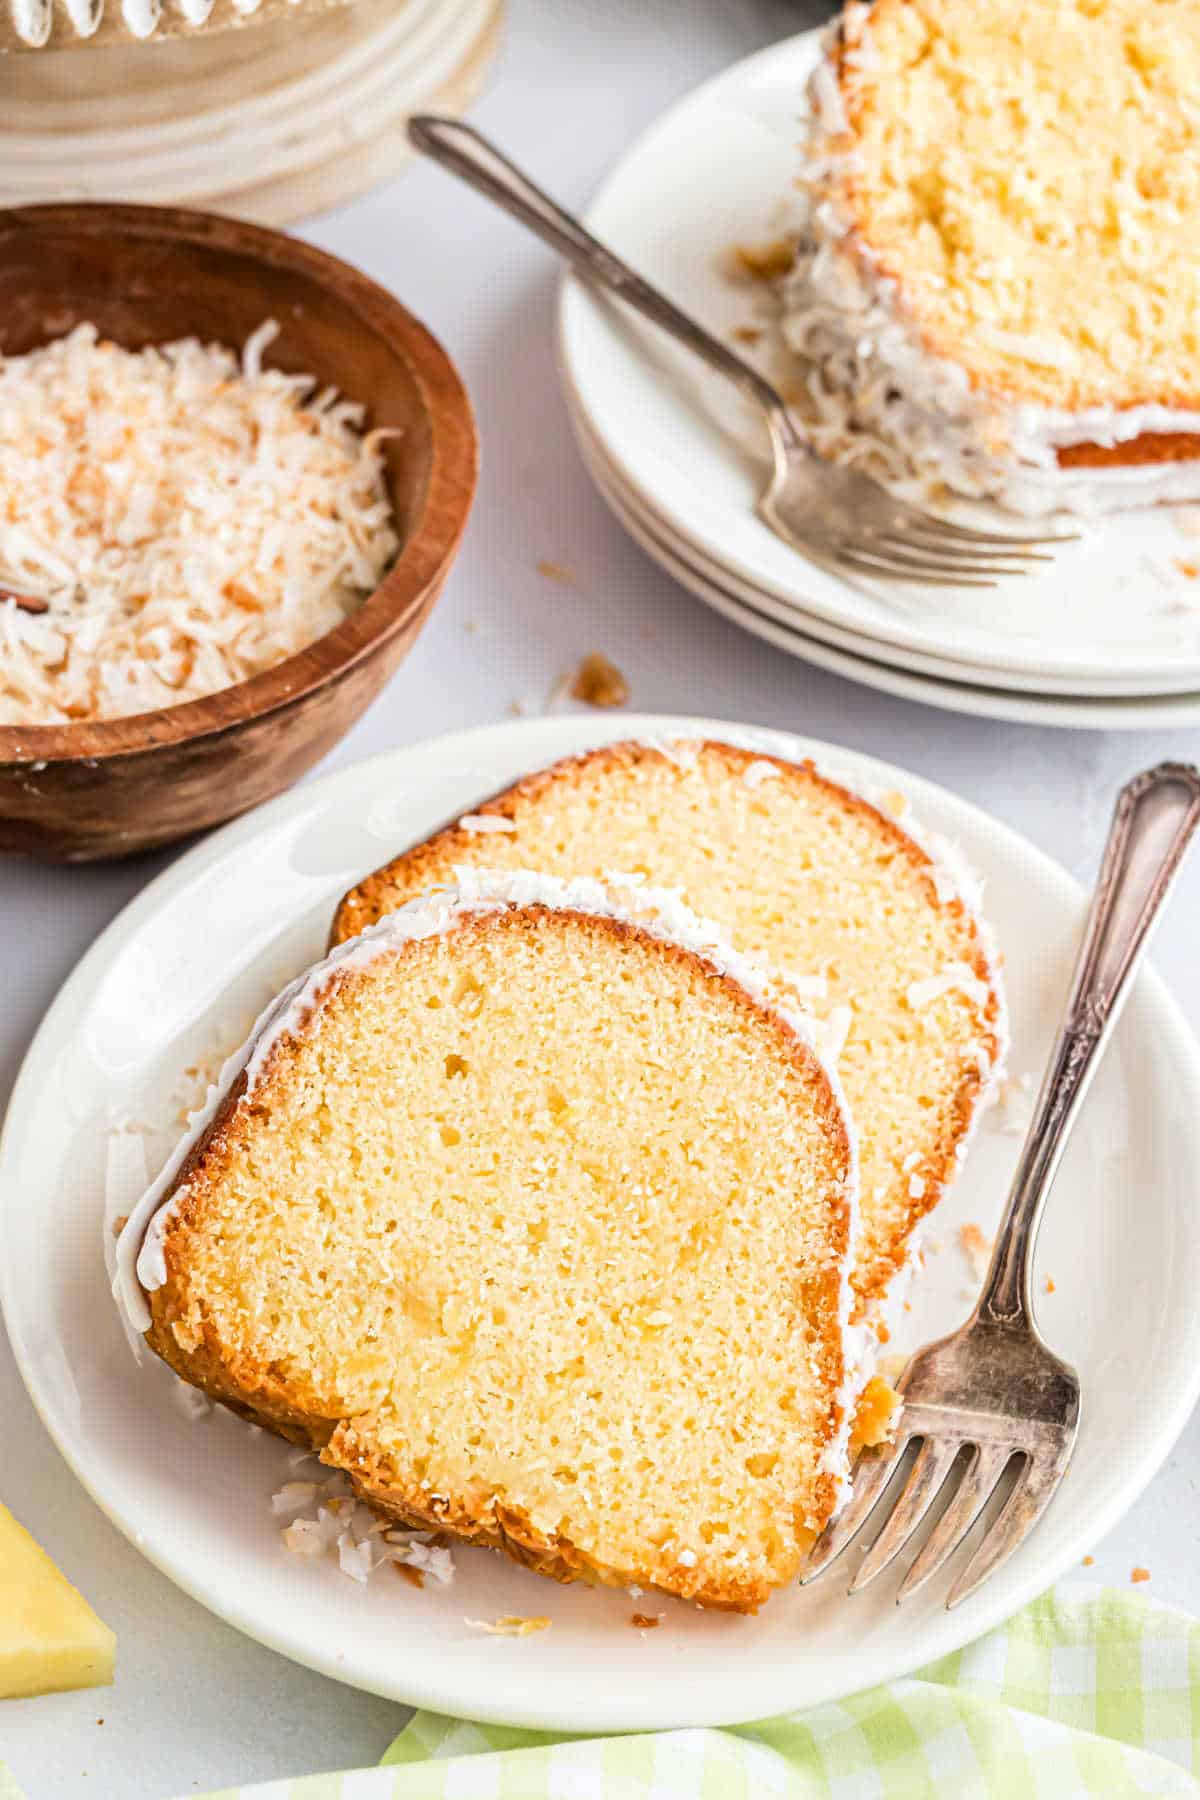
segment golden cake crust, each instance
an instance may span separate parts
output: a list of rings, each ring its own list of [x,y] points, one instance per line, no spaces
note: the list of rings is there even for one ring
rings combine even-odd
[[[287,1032],[271,1046],[248,1101],[246,1072],[239,1075],[159,1204],[174,1206],[162,1243],[166,1279],[146,1296],[152,1317],[145,1342],[183,1379],[249,1420],[319,1454],[324,1463],[346,1472],[360,1498],[401,1526],[426,1529],[502,1551],[521,1564],[557,1580],[619,1585],[638,1579],[712,1608],[751,1612],[769,1596],[770,1589],[757,1580],[714,1582],[700,1569],[677,1568],[666,1580],[659,1571],[608,1568],[566,1537],[540,1532],[521,1508],[484,1492],[431,1495],[413,1471],[407,1480],[378,1456],[368,1424],[328,1408],[314,1408],[270,1362],[249,1357],[223,1339],[192,1301],[190,1273],[194,1238],[203,1235],[210,1200],[228,1163],[251,1138],[255,1112],[275,1105],[295,1038]],[[840,1102],[820,1061],[785,1019],[691,949],[649,936],[626,921],[562,909],[551,915],[605,938],[653,943],[654,951],[719,993],[805,1077],[839,1172],[832,1212],[831,1260],[812,1283],[820,1329],[819,1361],[830,1393],[836,1395],[847,1376],[839,1310],[840,1275],[851,1233],[854,1151]],[[838,1487],[832,1474],[818,1473],[796,1531],[796,1566],[832,1512]],[[535,904],[501,914],[470,914],[454,929],[473,933],[531,931],[548,910]],[[360,970],[335,968],[315,996],[310,1019],[342,988],[362,978]],[[843,1420],[840,1405],[834,1402],[816,1446],[818,1454],[834,1442]],[[400,944],[387,954],[417,958],[429,940]]]
[[[921,873],[931,907],[947,914],[959,928],[963,958],[989,993],[983,1047],[993,1068],[1001,1061],[1004,1048],[1003,1007],[990,957],[978,925],[959,898],[939,899],[932,858],[899,824],[871,803],[818,771],[811,761],[797,765],[777,756],[707,739],[693,747],[700,757],[732,779],[741,779],[752,763],[769,763],[785,781],[811,787],[844,813],[870,822],[871,829]],[[366,876],[339,902],[331,927],[330,944],[343,942],[426,889],[452,881],[456,862],[486,866],[505,837],[478,834],[455,822]],[[957,1175],[960,1155],[975,1122],[986,1087],[977,1061],[962,1068],[935,1150],[922,1163],[922,1190],[899,1196],[900,1219],[888,1242],[874,1252],[854,1276],[861,1312],[880,1302],[908,1256],[910,1234]],[[649,743],[619,742],[561,760],[529,775],[472,809],[474,815],[499,816],[518,824],[563,786],[574,787],[598,777],[616,777],[647,764],[672,763],[672,753]],[[591,868],[584,846],[569,872],[604,874],[605,870]],[[669,870],[651,868],[650,879],[668,886],[675,885]],[[765,944],[738,945],[771,959]],[[869,1212],[871,1199],[864,1186],[864,1213]],[[716,915],[712,905],[698,909]]]

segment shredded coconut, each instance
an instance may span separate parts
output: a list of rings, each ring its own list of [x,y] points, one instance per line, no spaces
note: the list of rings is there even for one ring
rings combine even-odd
[[[1002,1080],[999,1086],[998,1101],[993,1117],[997,1129],[1005,1135],[1024,1136],[1028,1130],[1032,1119],[1034,1101],[1032,1077],[1027,1073]]]
[[[363,409],[307,376],[262,368],[262,352],[278,330],[269,320],[247,342],[241,361],[230,348],[189,339],[135,353],[103,340],[90,324],[24,356],[0,359],[0,587],[11,597],[0,602],[0,724],[48,724],[123,716],[199,698],[268,669],[330,630],[378,583],[399,545],[382,477],[379,431],[362,435]]]
[[[455,1571],[451,1551],[437,1542],[434,1532],[394,1528],[355,1496],[347,1478],[339,1472],[325,1481],[289,1481],[271,1496],[271,1510],[277,1517],[290,1519],[280,1532],[283,1547],[293,1554],[306,1557],[335,1555],[341,1572],[359,1584],[367,1582],[377,1569],[386,1565],[411,1568],[445,1586],[453,1582]]]
[[[766,782],[780,777],[780,770],[775,764],[764,759],[752,761],[744,770],[742,776],[742,783],[753,790],[758,788]]]
[[[516,821],[499,814],[465,814],[458,820],[459,828],[471,834],[480,835],[502,833],[513,834],[517,832]]]
[[[810,975],[796,975],[789,973],[781,976],[781,980],[801,1001],[810,1000],[822,1000],[828,998],[828,979],[824,974]]]
[[[853,1017],[851,1008],[847,1003],[833,1006],[824,1021],[815,1021],[812,1028],[817,1036],[819,1049],[827,1061],[836,1067],[848,1037]]]
[[[215,1404],[208,1394],[192,1386],[177,1376],[175,1383],[171,1391],[173,1403],[187,1420],[194,1422],[207,1417],[212,1413]]]
[[[988,1004],[989,988],[966,963],[956,962],[949,964],[940,974],[911,983],[907,991],[907,1003],[912,1010],[921,1010],[949,992],[959,990],[974,1004],[982,1008]]]
[[[492,1622],[465,1616],[464,1623],[469,1627],[492,1635],[524,1637],[550,1628],[551,1620],[545,1616],[524,1617],[516,1615],[503,1615]]]

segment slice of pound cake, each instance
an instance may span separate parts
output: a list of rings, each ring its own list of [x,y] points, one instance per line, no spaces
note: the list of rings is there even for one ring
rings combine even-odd
[[[332,928],[335,942],[350,936],[434,884],[452,882],[461,867],[539,867],[560,875],[629,871],[681,892],[690,907],[725,926],[734,942],[786,974],[812,1010],[844,1041],[838,1067],[861,1140],[863,1225],[854,1283],[865,1310],[882,1295],[907,1256],[909,1235],[956,1172],[989,1079],[998,1070],[1004,1047],[1004,1013],[997,973],[976,911],[971,877],[945,845],[913,834],[902,794],[887,794],[876,805],[813,768],[721,743],[673,745],[617,743],[535,774],[370,876],[342,900]]]
[[[1030,513],[1064,503],[1084,509],[1200,494],[1200,6],[1193,0],[877,0],[846,5],[810,85],[811,130],[806,175],[813,202],[797,265],[784,287],[786,335],[811,364],[829,454],[853,444],[860,460],[866,436],[898,450],[908,467],[963,494],[992,494]]]
[[[856,1213],[855,1150],[837,1084],[812,1047],[806,1021],[774,1004],[763,972],[670,896],[533,875],[466,876],[457,891],[422,898],[331,955],[281,997],[223,1073],[204,1116],[132,1216],[119,1243],[118,1287],[134,1324],[180,1376],[348,1472],[361,1496],[395,1520],[490,1546],[557,1578],[649,1584],[708,1605],[751,1611],[794,1573],[846,1480],[849,1420],[861,1375],[848,1352],[849,1266]]]

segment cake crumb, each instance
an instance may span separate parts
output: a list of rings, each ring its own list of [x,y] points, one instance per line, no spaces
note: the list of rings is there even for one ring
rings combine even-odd
[[[524,1637],[548,1629],[551,1624],[550,1618],[543,1616],[524,1617],[516,1615],[502,1615],[493,1622],[464,1616],[464,1623],[471,1628],[494,1635]]]
[[[795,244],[791,238],[781,237],[759,244],[746,244],[735,246],[733,254],[736,270],[756,282],[771,283],[780,279],[790,271],[795,261]]]
[[[740,325],[733,328],[731,335],[735,341],[749,346],[753,346],[759,343],[763,335],[763,331],[760,327],[749,325]]]
[[[663,1615],[649,1615],[636,1612],[631,1615],[630,1623],[634,1627],[640,1629],[650,1629],[657,1628]]]
[[[577,584],[577,574],[569,565],[548,559],[541,559],[536,565],[537,572],[546,579],[564,585],[573,586]]]
[[[1094,1566],[1095,1558],[1093,1555],[1089,1554],[1083,1557],[1082,1562],[1082,1567],[1089,1567]]]
[[[959,1246],[970,1265],[972,1275],[976,1281],[981,1281],[985,1273],[992,1246],[992,1242],[977,1224],[969,1222],[961,1226],[958,1233]]]
[[[1133,1584],[1137,1584],[1148,1582],[1151,1578],[1151,1573],[1148,1568],[1139,1565],[1134,1567],[1131,1571],[1130,1579]]]
[[[1187,559],[1175,558],[1175,567],[1186,577],[1193,580],[1200,577],[1200,564]]]
[[[608,659],[598,652],[591,652],[583,658],[573,675],[569,689],[570,697],[596,708],[614,708],[624,705],[629,699],[629,687],[620,670]]]
[[[1053,1294],[1057,1291],[1055,1282],[1051,1276],[1047,1275],[1045,1279],[1044,1290],[1047,1295]]]
[[[406,1563],[394,1563],[396,1574],[418,1589],[424,1589],[424,1574],[420,1569]]]

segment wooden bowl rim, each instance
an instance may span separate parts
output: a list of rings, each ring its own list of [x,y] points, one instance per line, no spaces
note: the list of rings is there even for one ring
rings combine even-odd
[[[121,203],[85,202],[0,208],[0,257],[11,239],[45,229],[215,247],[300,273],[346,300],[408,365],[431,426],[431,462],[427,493],[400,554],[379,585],[350,616],[309,645],[261,673],[196,700],[118,718],[59,725],[0,725],[0,766],[88,760],[150,752],[164,746],[223,733],[301,701],[404,630],[452,559],[464,530],[478,478],[478,439],[472,406],[456,366],[427,328],[383,287],[340,258],[280,231],[197,209]]]

